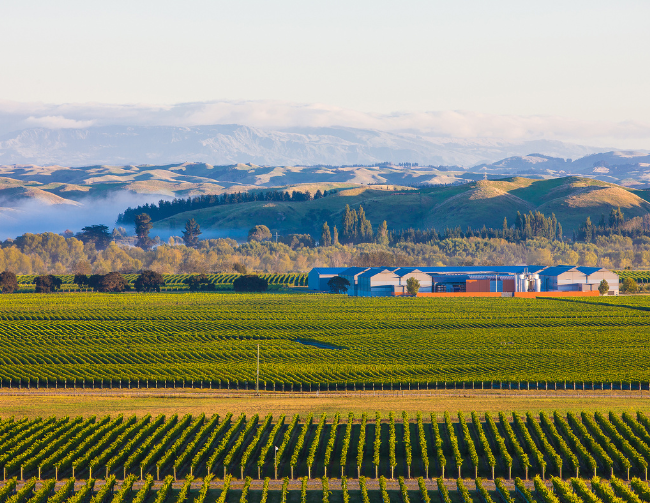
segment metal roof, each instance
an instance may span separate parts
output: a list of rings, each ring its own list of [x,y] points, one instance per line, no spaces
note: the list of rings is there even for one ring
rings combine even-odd
[[[402,277],[408,274],[415,272],[423,273],[423,272],[420,268],[408,267],[402,267],[398,269],[397,269],[393,272],[400,277]]]
[[[348,267],[350,268],[346,268],[339,273],[340,274],[349,276],[353,276],[365,271],[369,268],[365,267]]]
[[[521,274],[527,271],[532,274],[540,271],[547,266],[533,265],[522,265],[520,266],[467,266],[445,267],[418,267],[419,270],[426,273],[458,273],[462,274],[475,273],[497,273],[501,274],[505,273],[516,274]]]
[[[592,267],[580,266],[582,267],[577,267],[578,270],[588,276],[596,272],[602,271],[607,269],[605,269],[600,267]]]
[[[349,268],[341,267],[337,268],[329,267],[316,267],[318,268],[314,268],[309,272],[315,272],[319,274],[338,274],[344,271]]]
[[[378,267],[380,268],[371,268],[363,273],[358,277],[363,278],[372,277],[377,275],[380,274],[387,272],[394,274],[397,268],[384,268]]]
[[[581,272],[575,266],[561,265],[557,265],[559,266],[550,267],[546,269],[539,273],[540,275],[547,276],[558,276],[564,273],[569,272]]]

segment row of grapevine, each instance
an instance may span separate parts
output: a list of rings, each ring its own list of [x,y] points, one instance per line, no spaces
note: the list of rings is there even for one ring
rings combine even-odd
[[[225,475],[239,467],[237,475],[243,479],[257,466],[257,479],[269,474],[296,477],[327,476],[333,465],[339,465],[343,476],[352,462],[358,479],[373,465],[375,477],[407,478],[430,477],[429,463],[435,463],[442,477],[447,462],[453,461],[461,476],[463,464],[474,466],[473,477],[528,477],[530,468],[544,480],[547,471],[561,479],[564,465],[570,468],[569,476],[577,476],[583,467],[594,476],[602,469],[602,476],[628,478],[632,475],[645,478],[650,449],[643,439],[648,432],[641,413],[634,415],[568,413],[566,417],[556,413],[500,415],[498,424],[488,412],[483,418],[474,412],[470,422],[462,412],[453,419],[447,411],[441,424],[433,413],[429,428],[420,412],[413,421],[404,411],[401,417],[391,412],[384,421],[378,413],[370,423],[366,413],[356,419],[350,412],[345,423],[338,412],[329,423],[324,414],[315,422],[311,413],[301,420],[296,414],[287,425],[283,415],[274,423],[270,414],[263,418],[226,415],[221,423],[218,416],[146,417],[67,419],[16,421],[12,418],[0,422],[0,429],[9,432],[16,430],[26,433],[16,445],[8,436],[0,446],[6,445],[5,464],[9,476],[32,476],[39,467],[38,477],[59,479],[67,476],[71,467],[73,477],[94,476],[100,473],[108,477],[114,473],[125,477],[132,472],[144,480],[149,473],[158,480],[173,473],[173,478],[198,475],[197,470],[209,474],[222,469]],[[274,452],[273,470],[267,459],[272,448]],[[354,460],[350,459],[349,451],[354,452]],[[21,452],[15,449],[24,445],[25,449]]]
[[[252,355],[260,343],[264,364],[260,370],[260,388],[267,391],[341,391],[410,392],[451,389],[491,389],[510,394],[529,388],[542,393],[558,390],[595,390],[628,395],[649,391],[650,366],[630,364],[630,343],[641,362],[650,352],[641,338],[650,326],[648,299],[587,299],[578,304],[519,299],[514,304],[486,299],[421,299],[416,303],[376,297],[355,299],[353,310],[348,297],[331,295],[276,295],[256,294],[228,295],[205,293],[172,296],[152,293],[145,295],[4,295],[0,304],[0,381],[1,387],[96,388],[183,387],[252,390],[256,377],[255,368],[243,354]],[[520,334],[517,351],[508,351],[500,337],[503,332]],[[608,336],[599,341],[600,352],[591,351],[593,330],[605,330]],[[442,334],[455,333],[464,344],[455,348]],[[341,349],[337,351],[316,350],[304,340]],[[486,346],[500,348],[497,358],[480,350]],[[449,364],[439,366],[442,357]]]

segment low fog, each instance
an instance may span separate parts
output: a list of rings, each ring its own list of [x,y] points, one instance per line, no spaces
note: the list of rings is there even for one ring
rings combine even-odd
[[[104,198],[90,197],[78,201],[78,206],[66,204],[50,205],[37,201],[27,201],[9,208],[3,207],[0,200],[0,242],[27,233],[37,233],[50,232],[61,234],[67,230],[78,232],[85,226],[103,224],[111,231],[116,227],[124,227],[129,235],[135,234],[133,225],[116,224],[117,217],[128,207],[134,207],[148,203],[156,203],[161,200],[172,200],[172,197],[153,194],[139,194],[129,191],[118,191]],[[201,239],[231,238],[241,242],[247,239],[248,229],[235,229],[219,230],[202,228]],[[159,236],[162,241],[166,241],[171,237],[176,238],[182,236],[182,228],[160,230],[155,228],[150,231],[150,237]]]
[[[156,203],[162,199],[172,199],[171,197],[152,194],[138,194],[128,191],[111,192],[106,198],[90,197],[79,200],[79,205],[60,204],[51,205],[38,201],[26,201],[9,208],[0,208],[0,239],[14,238],[25,233],[40,233],[45,232],[62,233],[67,230],[79,232],[82,227],[98,224],[103,224],[108,226],[110,230],[117,226],[116,221],[119,214],[127,208],[148,203]],[[124,226],[129,234],[134,234],[133,226]]]

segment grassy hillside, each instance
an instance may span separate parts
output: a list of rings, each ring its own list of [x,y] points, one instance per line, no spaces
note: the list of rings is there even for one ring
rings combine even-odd
[[[505,216],[512,225],[517,211],[525,212],[539,210],[548,215],[555,213],[567,233],[579,227],[588,216],[597,221],[603,213],[607,215],[611,209],[620,206],[627,219],[650,212],[647,193],[596,180],[574,177],[540,180],[515,177],[494,181],[484,180],[461,185],[414,190],[396,189],[389,187],[363,186],[341,190],[336,194],[321,199],[304,202],[255,202],[211,208],[183,213],[156,223],[155,229],[176,229],[182,227],[187,219],[194,217],[205,230],[247,229],[257,224],[263,224],[280,233],[297,232],[317,232],[324,221],[339,225],[346,203],[355,209],[361,204],[375,227],[385,219],[391,229],[414,227],[418,228],[473,227],[501,227]]]

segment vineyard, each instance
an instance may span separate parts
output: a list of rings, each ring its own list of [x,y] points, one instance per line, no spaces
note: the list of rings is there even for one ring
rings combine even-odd
[[[559,299],[514,299],[352,298],[332,295],[198,294],[47,294],[0,295],[0,382],[1,386],[61,387],[197,387],[218,389],[250,389],[255,381],[257,349],[260,345],[260,389],[268,391],[304,391],[354,389],[432,389],[472,387],[519,389],[647,389],[650,378],[650,299],[646,297]]]
[[[650,271],[638,270],[622,270],[620,271],[615,271],[619,276],[621,283],[624,279],[629,278],[634,279],[638,283],[646,284],[644,283],[650,283]]]
[[[642,412],[618,414],[611,413],[549,414],[516,413],[482,414],[418,414],[414,417],[403,414],[350,414],[291,416],[226,415],[117,417],[6,419],[0,422],[0,466],[5,480],[54,479],[117,479],[132,483],[136,480],[209,480],[214,477],[224,480],[301,479],[410,480],[443,478],[529,480],[538,477],[543,480],[589,479],[597,477],[609,480],[620,498],[632,502],[624,491],[635,491],[621,481],[634,480],[648,492],[637,495],[646,501],[650,490],[645,483],[650,455],[650,418]],[[610,491],[605,481],[598,491]],[[606,498],[602,501],[615,503],[620,500]]]
[[[268,280],[269,285],[286,286],[307,286],[307,274],[301,273],[287,273],[285,274],[260,274],[260,277]],[[162,274],[166,284],[162,291],[178,291],[187,290],[188,286],[183,282],[193,274]],[[240,275],[237,273],[214,273],[212,274],[206,274],[210,283],[214,284],[218,287],[231,287],[233,282]],[[61,290],[68,292],[83,290],[85,287],[74,284],[74,275],[57,275],[62,281]],[[17,277],[21,292],[33,290],[36,275],[20,275]],[[125,274],[123,275],[129,284],[133,285],[139,274]]]

